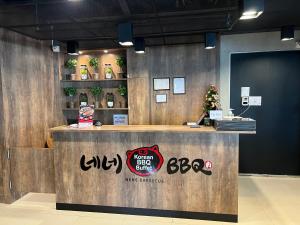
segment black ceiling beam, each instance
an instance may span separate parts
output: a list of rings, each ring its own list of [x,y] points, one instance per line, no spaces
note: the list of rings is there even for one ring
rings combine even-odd
[[[157,20],[159,25],[160,31],[161,36],[162,34],[163,39],[163,43],[166,44],[166,40],[164,34],[163,28],[161,23],[160,18],[158,15],[158,11],[157,9],[155,0],[152,0],[151,2],[154,13],[157,17]]]
[[[135,21],[133,20],[150,19],[157,19],[158,17],[162,18],[183,17],[197,16],[206,15],[206,16],[213,13],[219,14],[232,12],[238,10],[238,8],[236,7],[227,7],[225,8],[210,9],[198,10],[185,11],[175,12],[165,12],[154,14],[156,13],[146,14],[135,14],[130,16],[130,17],[133,23]],[[107,22],[118,22],[122,20],[124,20],[124,16],[110,16],[106,17],[100,17],[82,18],[79,20],[77,20],[77,23],[86,23]],[[62,20],[60,21],[50,22],[46,23],[34,24],[28,24],[20,25],[6,26],[6,28],[15,28],[30,27],[41,26],[62,25],[66,25],[72,23],[71,21]]]
[[[118,0],[120,6],[122,11],[123,12],[125,16],[129,17],[131,16],[131,12],[128,5],[126,0]]]

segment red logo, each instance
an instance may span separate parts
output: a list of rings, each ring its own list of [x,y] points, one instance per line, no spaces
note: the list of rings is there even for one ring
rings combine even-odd
[[[210,161],[205,161],[205,166],[207,169],[211,169],[212,167],[212,162]]]
[[[130,171],[135,174],[139,176],[148,176],[157,172],[161,167],[164,161],[163,157],[159,151],[159,149],[158,145],[155,145],[151,147],[143,147],[132,150],[127,151],[126,156],[127,154],[127,158],[126,163]]]

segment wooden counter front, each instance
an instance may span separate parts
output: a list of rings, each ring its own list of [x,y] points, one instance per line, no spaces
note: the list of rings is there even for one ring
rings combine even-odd
[[[238,211],[238,132],[218,132],[211,128],[192,128],[180,126],[104,126],[100,128],[76,129],[61,127],[51,129],[55,143],[55,164],[57,209],[108,212],[190,218],[237,222]],[[152,170],[149,176],[143,176],[132,171],[132,167],[137,170],[142,167],[136,167],[138,158],[152,155],[155,160],[150,161],[153,169],[161,163],[161,167],[157,171]],[[150,149],[134,151],[135,156],[130,158],[126,151],[144,147],[152,147],[157,145],[161,158]]]

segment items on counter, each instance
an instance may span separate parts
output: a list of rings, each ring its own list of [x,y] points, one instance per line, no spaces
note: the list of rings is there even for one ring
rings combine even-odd
[[[113,124],[116,125],[128,125],[128,115],[126,114],[114,114],[113,117]]]
[[[93,126],[94,108],[94,106],[93,105],[87,106],[89,105],[84,106],[82,105],[80,106],[79,115],[79,120],[78,127],[80,128],[84,128],[88,127]]]

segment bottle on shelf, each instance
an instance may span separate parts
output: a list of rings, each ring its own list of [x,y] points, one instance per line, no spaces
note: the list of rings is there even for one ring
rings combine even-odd
[[[87,80],[88,78],[88,70],[86,65],[81,65],[80,68],[80,72],[81,80]]]
[[[113,77],[113,72],[111,64],[105,64],[104,72],[105,76],[105,79],[112,79]]]
[[[80,93],[79,98],[79,105],[82,106],[87,106],[88,104],[88,95],[85,93]]]
[[[114,94],[112,93],[107,93],[106,96],[107,107],[109,108],[113,108],[114,106]]]

